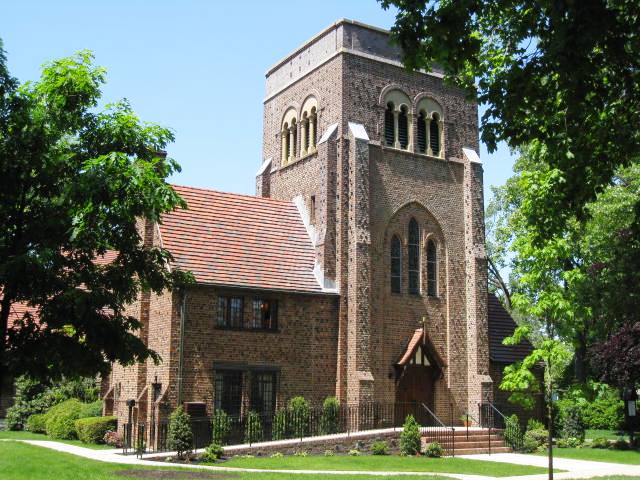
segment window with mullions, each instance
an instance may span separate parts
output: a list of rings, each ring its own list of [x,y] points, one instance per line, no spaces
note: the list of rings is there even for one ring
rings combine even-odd
[[[409,223],[408,230],[408,285],[409,293],[414,294],[420,294],[420,249],[419,244],[420,232],[418,224],[416,220],[412,218]]]
[[[258,298],[253,298],[252,319],[249,328],[254,329],[277,330],[277,300]]]
[[[251,403],[251,409],[261,414],[268,414],[273,413],[275,405],[276,379],[276,375],[275,372],[256,372],[252,374]]]
[[[214,403],[215,409],[225,411],[228,415],[235,416],[240,414],[242,398],[242,381],[243,375],[242,371],[234,370],[221,370],[215,372],[215,382]]]
[[[435,242],[432,240],[427,241],[427,292],[428,296],[433,297],[437,297],[437,251]]]
[[[242,297],[230,297],[220,296],[218,299],[218,305],[217,326],[231,328],[243,328],[243,301]]]
[[[391,288],[391,293],[401,293],[402,261],[402,249],[401,242],[398,236],[394,235],[391,241],[391,259],[390,266]]]

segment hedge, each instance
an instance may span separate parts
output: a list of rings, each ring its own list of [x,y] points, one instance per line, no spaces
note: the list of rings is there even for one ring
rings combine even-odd
[[[98,417],[102,416],[102,412],[103,408],[102,400],[98,400],[91,403],[84,403],[81,409],[79,418]]]
[[[74,422],[80,417],[80,413],[83,405],[78,399],[69,399],[51,408],[46,414],[46,431],[47,435],[54,439],[76,439],[76,431]]]
[[[47,418],[46,414],[34,414],[28,417],[27,422],[26,429],[31,432],[36,433],[46,433],[46,422]]]
[[[85,443],[90,443],[95,444],[100,443],[104,443],[104,438],[107,431],[115,431],[117,427],[117,418],[112,416],[108,416],[106,417],[94,417],[82,418],[75,420],[74,424],[78,439]]]

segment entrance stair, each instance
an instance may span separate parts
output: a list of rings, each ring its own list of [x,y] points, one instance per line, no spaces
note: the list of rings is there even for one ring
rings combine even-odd
[[[442,434],[430,431],[424,431],[422,435],[422,445],[423,449],[427,444],[438,441],[445,450],[447,455],[463,455],[497,453],[509,453],[513,450],[506,445],[501,434],[502,430],[473,427],[454,427],[453,438],[453,443],[448,436],[447,441],[443,442]]]

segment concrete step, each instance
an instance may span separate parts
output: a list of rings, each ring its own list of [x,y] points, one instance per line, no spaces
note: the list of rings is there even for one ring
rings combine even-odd
[[[456,456],[461,455],[486,454],[491,453],[491,454],[502,453],[511,453],[512,451],[509,447],[496,447],[494,448],[492,444],[490,452],[488,448],[484,448],[459,449],[456,444],[455,453]]]
[[[460,436],[455,436],[456,443],[464,441],[483,442],[489,442],[489,435],[472,435],[470,434],[468,438],[466,435]],[[426,439],[449,438],[448,436],[424,434],[423,433],[422,438]],[[496,435],[491,435],[491,442],[499,442],[503,440],[503,437]]]

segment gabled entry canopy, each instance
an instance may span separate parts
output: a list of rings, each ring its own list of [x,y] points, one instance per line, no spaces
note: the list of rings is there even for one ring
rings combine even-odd
[[[406,366],[412,365],[428,367],[432,367],[440,373],[446,365],[437,352],[431,341],[423,328],[418,328],[414,333],[408,343],[406,348],[394,366],[396,371],[396,380],[400,378]]]

